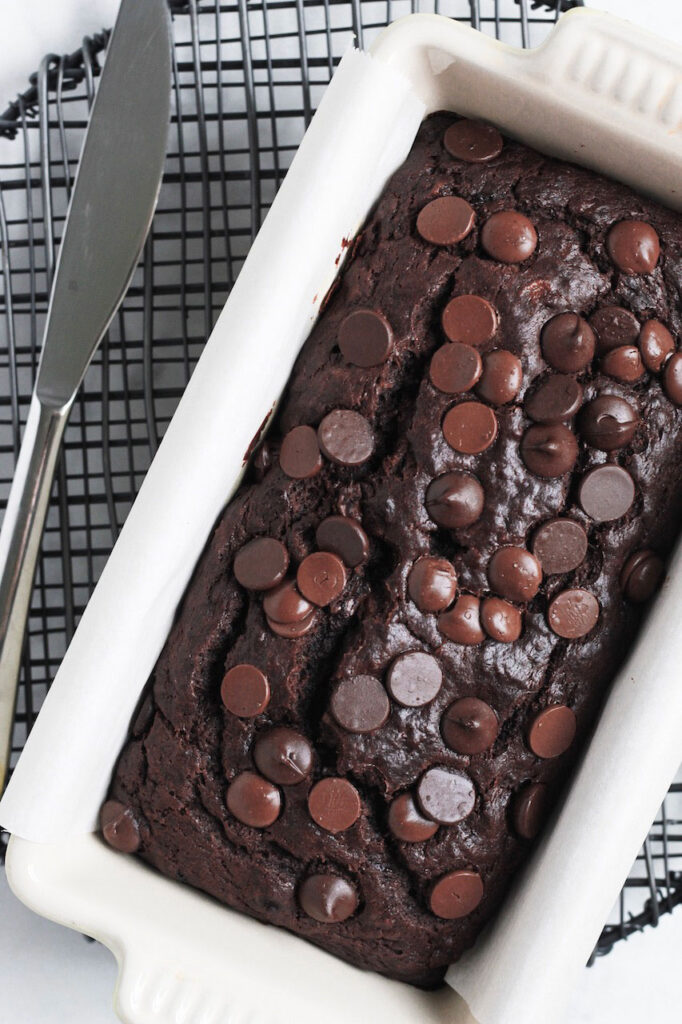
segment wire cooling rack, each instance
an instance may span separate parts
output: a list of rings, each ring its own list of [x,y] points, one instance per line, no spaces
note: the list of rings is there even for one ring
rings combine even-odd
[[[440,12],[517,45],[532,46],[541,42],[563,9],[580,5],[580,0],[314,0],[169,0],[174,28],[173,117],[164,181],[150,237],[125,301],[89,370],[71,416],[48,517],[32,605],[13,739],[13,765],[202,348],[337,62],[352,40],[366,47],[389,21],[416,10]],[[0,118],[0,507],[5,507],[37,365],[51,278],[82,141],[108,37],[103,30],[70,55],[46,55],[28,88]],[[616,941],[652,924],[682,900],[682,783],[673,786],[594,953],[606,953]]]

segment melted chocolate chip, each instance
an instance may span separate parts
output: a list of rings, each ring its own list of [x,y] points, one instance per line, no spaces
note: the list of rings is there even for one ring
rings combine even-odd
[[[486,163],[497,157],[501,153],[503,146],[503,138],[497,128],[474,120],[462,119],[449,126],[444,135],[444,144],[447,151],[455,158],[471,163]]]
[[[229,811],[243,824],[256,828],[266,828],[275,822],[281,812],[281,796],[279,790],[270,782],[253,772],[245,771],[234,778],[228,787],[226,795],[226,803]]]
[[[534,392],[527,396],[525,402],[525,411],[527,416],[536,422],[544,424],[556,424],[564,422],[575,416],[581,406],[583,398],[583,389],[579,382],[572,376],[561,374],[553,374],[545,379]]]
[[[369,555],[369,541],[367,535],[359,522],[349,517],[341,516],[330,516],[321,522],[316,531],[316,543],[321,550],[333,552],[351,569],[365,562]]]
[[[590,318],[590,324],[597,334],[598,350],[600,354],[623,345],[630,345],[635,343],[639,334],[639,323],[636,317],[629,310],[615,306],[605,306],[596,311]]]
[[[285,580],[264,596],[263,606],[266,616],[275,623],[288,624],[300,622],[314,612],[314,606],[302,596],[293,580]]]
[[[568,312],[559,315],[550,320],[543,328],[541,338],[542,349],[545,359],[556,371],[569,374],[581,372],[589,366],[595,354],[595,335],[589,324],[578,314]]]
[[[586,405],[581,414],[578,425],[581,434],[586,443],[593,447],[607,452],[620,449],[628,445],[634,438],[639,422],[639,416],[636,410],[629,402],[615,395],[602,395]]]
[[[609,255],[618,269],[627,274],[649,274],[656,268],[660,254],[660,243],[658,235],[651,225],[641,220],[623,220],[614,225],[608,233],[606,244]]]
[[[290,639],[297,639],[305,635],[313,629],[316,621],[316,613],[314,609],[310,613],[301,619],[288,623],[279,623],[266,616],[267,623],[272,632],[283,638]]]
[[[661,371],[675,349],[675,341],[669,330],[659,320],[649,320],[643,324],[638,340],[642,361],[647,370],[656,373]]]
[[[444,559],[426,556],[418,559],[413,565],[408,577],[408,593],[412,600],[422,612],[439,612],[449,607],[455,599],[457,583],[457,578],[455,570],[451,563]]]
[[[434,199],[422,208],[417,218],[417,230],[424,240],[435,245],[444,246],[454,245],[465,238],[472,231],[475,220],[474,210],[466,200],[455,196],[445,196]]]
[[[498,598],[492,597],[484,599],[481,605],[481,622],[486,633],[491,639],[504,643],[512,643],[520,637],[522,630],[522,615],[520,610],[508,602]]]
[[[490,407],[474,401],[466,401],[452,407],[445,415],[442,426],[444,437],[452,449],[463,454],[480,454],[492,445],[496,439],[498,428],[496,415]]]
[[[491,588],[498,594],[513,601],[525,602],[531,600],[538,592],[542,579],[542,570],[537,558],[524,548],[507,546],[497,550],[493,555],[488,566],[488,578]]]
[[[476,645],[482,642],[484,638],[484,634],[481,624],[481,603],[478,597],[464,594],[459,597],[452,608],[439,616],[438,623],[438,628],[440,632],[453,642],[466,645]]]
[[[626,598],[634,603],[646,603],[658,589],[662,580],[664,572],[664,564],[661,558],[654,552],[648,549],[642,549],[629,556],[622,569],[620,580]]]
[[[482,371],[482,362],[481,357],[477,350],[469,345],[457,343],[449,343],[442,346],[435,353],[431,361],[429,373],[432,384],[440,391],[447,394],[455,394],[469,391],[480,378]]]
[[[641,379],[646,371],[638,348],[634,346],[621,346],[610,351],[604,356],[601,362],[602,372],[623,383],[633,383]]]
[[[549,624],[554,633],[565,639],[578,639],[588,634],[596,625],[599,618],[600,610],[599,603],[593,594],[581,588],[575,588],[563,591],[556,595],[550,603],[548,611]]]
[[[441,721],[441,731],[446,744],[455,752],[466,755],[475,755],[490,749],[496,740],[499,730],[499,722],[493,709],[485,702],[475,697],[464,697],[454,702],[445,712]]]
[[[279,461],[282,471],[292,479],[305,479],[316,475],[321,469],[323,464],[316,433],[312,427],[304,425],[295,427],[287,433],[283,439],[279,455]]]
[[[512,353],[503,349],[498,349],[491,352],[485,357],[482,375],[476,390],[479,396],[496,407],[514,401],[521,387],[523,376],[521,361]]]
[[[541,783],[527,783],[514,796],[512,806],[512,819],[515,831],[521,837],[528,840],[533,840],[539,833],[546,817],[547,787]]]
[[[463,918],[473,912],[479,904],[484,894],[484,887],[480,876],[477,872],[470,870],[451,871],[440,878],[434,885],[430,893],[429,902],[430,908],[434,915],[447,920],[453,920]]]
[[[665,393],[670,400],[676,405],[682,405],[682,352],[675,352],[668,360],[665,366],[663,380]]]
[[[388,825],[392,834],[401,841],[411,843],[423,842],[434,836],[438,829],[438,824],[422,816],[417,807],[411,793],[404,793],[394,799],[390,805],[388,815]]]
[[[342,728],[353,733],[371,733],[382,727],[388,718],[390,711],[390,703],[384,688],[376,678],[366,675],[358,675],[344,680],[338,685],[332,696],[330,706],[333,717]]]
[[[256,766],[265,778],[280,785],[296,785],[303,781],[310,773],[313,761],[312,747],[306,737],[291,728],[280,726],[259,735],[255,743],[253,754]]]
[[[100,827],[104,840],[114,849],[123,853],[136,853],[140,846],[140,835],[138,823],[131,808],[115,800],[108,800],[103,805],[100,812]]]
[[[301,908],[310,917],[322,924],[333,924],[343,922],[353,915],[357,909],[359,901],[355,886],[349,881],[339,876],[328,874],[315,874],[306,878],[300,887],[298,897]]]
[[[302,595],[313,604],[320,607],[324,607],[332,602],[342,593],[347,581],[346,571],[342,560],[337,556],[329,552],[320,551],[308,555],[299,566],[297,574],[297,586]]]
[[[258,537],[245,544],[235,555],[233,570],[237,580],[244,588],[256,591],[265,591],[274,588],[284,579],[289,563],[289,554],[284,544],[274,538],[266,537]]]
[[[490,302],[477,295],[466,294],[457,296],[450,300],[443,311],[442,324],[444,332],[451,342],[478,346],[490,340],[496,332],[499,320],[497,312]]]
[[[543,759],[549,759],[560,756],[570,747],[574,739],[576,731],[576,719],[574,713],[564,705],[553,705],[540,712],[531,723],[528,733],[528,743],[532,751],[539,757]]]
[[[578,455],[578,444],[575,436],[569,428],[561,424],[549,425],[539,424],[529,428],[522,438],[520,449],[523,460],[528,469],[536,475],[545,478],[552,478],[564,475],[574,468]]]
[[[427,511],[432,520],[441,526],[452,529],[468,527],[479,519],[484,507],[484,494],[482,486],[475,476],[463,471],[453,471],[439,476],[430,483],[426,492],[425,503]]]
[[[308,796],[308,810],[315,823],[325,830],[334,834],[345,831],[354,825],[361,813],[361,801],[357,790],[346,778],[324,778],[314,785]]]
[[[358,367],[367,368],[384,363],[389,356],[393,345],[393,334],[390,324],[379,311],[371,309],[357,309],[348,314],[341,323],[338,336],[339,347],[346,361]]]
[[[486,252],[494,259],[507,264],[514,264],[527,260],[536,250],[538,239],[536,229],[529,219],[517,211],[501,211],[490,216],[482,228],[480,236],[482,245]]]
[[[400,655],[392,662],[387,675],[386,683],[389,694],[398,703],[406,707],[421,707],[431,702],[437,695],[441,688],[443,676],[439,663],[432,655],[424,652],[412,651]]]
[[[246,718],[254,717],[262,713],[268,705],[271,694],[267,677],[256,666],[249,664],[238,664],[230,669],[224,677],[221,686],[221,698],[226,709],[236,716]]]
[[[421,777],[417,786],[417,801],[422,812],[430,819],[444,825],[452,825],[464,819],[472,812],[475,802],[475,791],[473,783],[469,777],[463,773],[439,767],[435,767],[427,770]]]
[[[582,526],[573,520],[564,518],[556,518],[540,526],[534,536],[532,546],[533,553],[539,561],[545,574],[557,574],[570,572],[579,566],[584,560],[587,553],[588,541],[586,532]]]
[[[374,436],[371,426],[365,417],[354,411],[346,409],[336,409],[323,418],[319,426],[317,434],[320,448],[327,458],[340,465],[354,467],[364,464],[371,456],[374,449]]]

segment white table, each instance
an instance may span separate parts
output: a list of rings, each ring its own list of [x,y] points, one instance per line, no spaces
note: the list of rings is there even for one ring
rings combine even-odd
[[[15,1024],[116,1024],[111,1002],[116,973],[115,960],[103,946],[86,942],[82,937],[34,915],[11,896],[4,874],[0,872],[0,987],[3,1020]],[[682,943],[682,911],[661,921],[660,927],[618,944],[614,951],[584,974],[572,1008],[569,1024],[680,1024],[678,969]],[[0,108],[15,94],[46,52],[73,52],[81,38],[113,23],[118,0],[22,0],[21,5],[9,0],[0,0]],[[677,0],[654,0],[654,4],[633,0],[602,0],[601,7],[635,20],[639,14],[648,28],[665,25],[668,38],[673,32],[682,42],[682,7]]]

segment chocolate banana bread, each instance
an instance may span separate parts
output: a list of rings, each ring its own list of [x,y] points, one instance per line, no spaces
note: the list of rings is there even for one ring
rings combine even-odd
[[[421,985],[435,985],[495,912],[568,774],[664,571],[682,509],[682,354],[675,345],[682,326],[682,217],[595,173],[543,156],[483,125],[440,113],[425,121],[407,160],[393,176],[358,236],[298,362],[272,427],[253,457],[246,481],[221,517],[196,570],[121,754],[102,816],[103,837],[112,845],[254,917],[286,928],[357,965]]]

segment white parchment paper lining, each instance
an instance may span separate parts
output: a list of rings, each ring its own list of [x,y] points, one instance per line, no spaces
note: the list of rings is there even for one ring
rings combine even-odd
[[[353,50],[344,57],[219,319],[80,624],[0,806],[0,821],[13,833],[35,842],[50,842],[92,830],[136,702],[163,645],[176,608],[213,523],[239,479],[246,448],[283,389],[297,353],[317,315],[319,304],[336,272],[342,239],[353,236],[390,174],[406,156],[425,110],[406,78],[366,55]],[[450,969],[447,980],[466,1000],[479,1024],[551,1024],[562,1019],[567,994],[589,953],[679,763],[682,746],[682,630],[675,628],[682,599],[682,567],[678,557],[634,652],[613,687],[599,725],[563,807],[493,925],[468,955]],[[449,1018],[452,1024],[473,1019],[463,1010]]]

